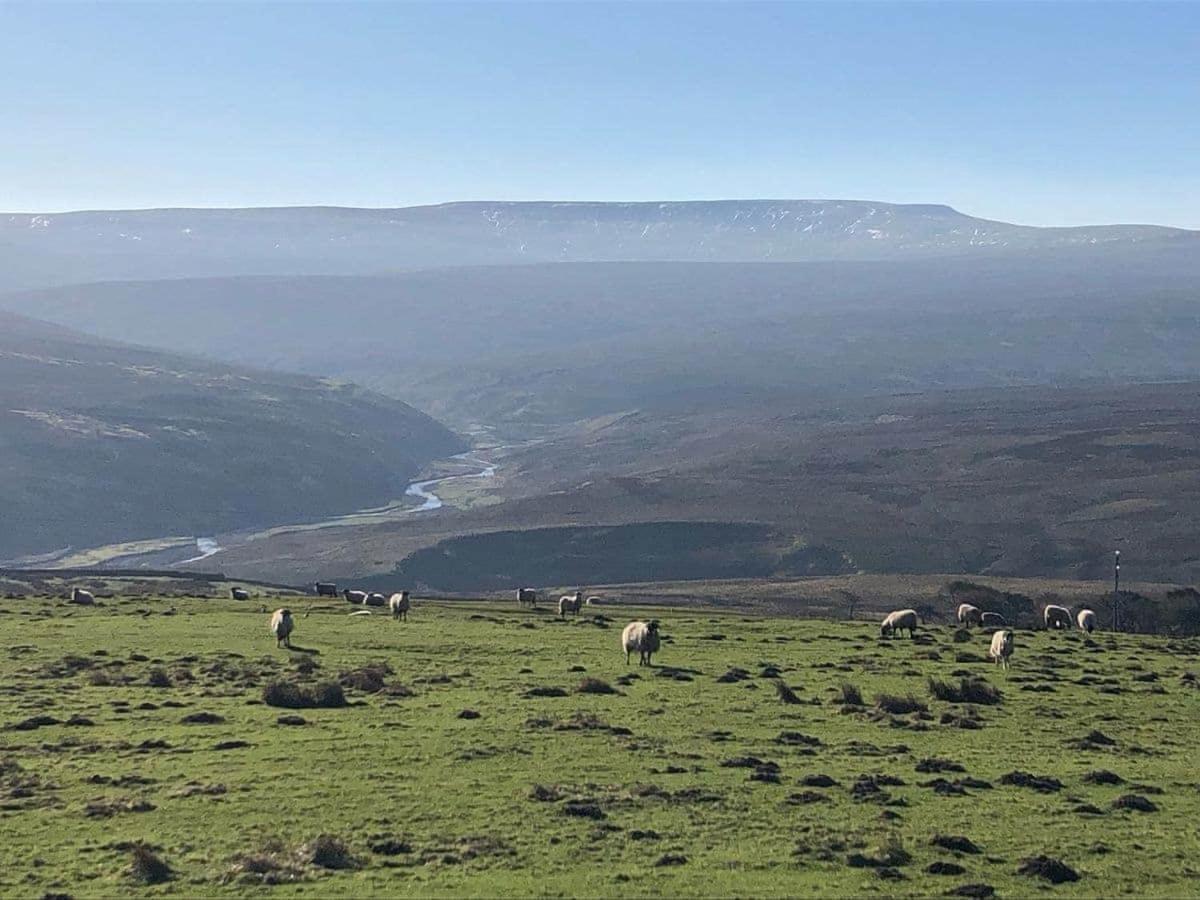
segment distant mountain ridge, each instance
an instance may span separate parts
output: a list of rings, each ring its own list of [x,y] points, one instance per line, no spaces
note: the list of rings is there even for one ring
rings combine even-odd
[[[541,202],[475,201],[389,209],[310,207],[227,209],[173,209],[0,214],[0,291],[92,281],[245,275],[376,274],[426,267],[553,262],[668,261],[762,262],[767,261],[870,260],[1041,251],[1084,246],[1200,245],[1200,232],[1152,225],[1111,225],[1052,228],[1018,225],[969,216],[945,205],[799,199],[648,202]]]

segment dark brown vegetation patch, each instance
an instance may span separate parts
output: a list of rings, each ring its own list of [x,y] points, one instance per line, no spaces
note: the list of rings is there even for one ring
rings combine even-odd
[[[1023,859],[1017,870],[1018,874],[1039,878],[1054,884],[1078,881],[1080,877],[1076,871],[1062,861],[1043,855]]]
[[[134,845],[131,851],[132,857],[129,870],[130,877],[135,881],[141,884],[159,884],[171,880],[174,874],[169,864],[147,845],[142,842]]]
[[[928,681],[928,688],[931,695],[944,702],[989,705],[999,704],[1002,699],[1001,692],[984,680],[976,678],[962,678],[957,685],[937,679],[931,678]]]
[[[1119,797],[1113,801],[1113,808],[1118,809],[1126,809],[1149,813],[1158,811],[1158,806],[1146,797],[1138,794],[1127,794]]]
[[[264,686],[262,699],[267,705],[279,708],[299,709],[312,708],[338,708],[347,706],[342,686],[338,682],[327,681],[310,686],[284,680],[275,680]]]
[[[1062,782],[1050,776],[1038,776],[1024,771],[1013,771],[1002,776],[999,780],[1001,784],[1029,788],[1042,793],[1049,793],[1058,791],[1063,788]]]
[[[965,836],[957,835],[936,834],[930,841],[930,845],[955,852],[969,854],[978,854],[982,851],[972,840]]]

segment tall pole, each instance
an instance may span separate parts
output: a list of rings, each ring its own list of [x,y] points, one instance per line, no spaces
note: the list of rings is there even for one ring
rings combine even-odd
[[[1113,610],[1113,631],[1119,630],[1119,613],[1120,595],[1119,590],[1120,568],[1120,550],[1114,552],[1114,587]]]

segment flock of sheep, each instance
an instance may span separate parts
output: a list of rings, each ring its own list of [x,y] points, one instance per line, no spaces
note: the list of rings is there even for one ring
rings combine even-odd
[[[957,610],[957,622],[963,626],[994,627],[988,657],[1007,670],[1014,648],[1014,634],[1003,617],[999,613],[983,611],[970,603],[961,603]],[[919,624],[918,613],[912,609],[903,609],[891,612],[885,618],[881,626],[881,636],[889,637],[900,631],[907,630],[911,639]],[[1072,616],[1070,610],[1060,605],[1048,604],[1043,611],[1044,622],[1047,630],[1068,629],[1072,627]],[[1075,615],[1074,622],[1079,629],[1089,634],[1093,632],[1098,621],[1094,610],[1083,608]]]
[[[661,644],[658,620],[630,622],[623,630],[621,640],[628,664],[633,652],[639,653],[639,665],[650,665],[653,654],[659,651]],[[382,594],[345,590],[341,592],[349,603],[366,606],[388,606],[394,619],[406,621],[411,604],[408,591],[395,593],[385,600]],[[277,647],[291,648],[290,637],[296,627],[291,609],[285,607],[275,610],[270,619],[269,628],[277,643]],[[572,594],[561,596],[558,603],[559,616],[564,619],[567,611],[577,615],[583,605],[593,605],[600,602],[600,597],[590,596],[585,599],[580,590]],[[518,590],[518,604],[536,607],[537,595],[531,587]],[[250,596],[242,589],[235,587],[232,591],[234,599],[245,600]],[[323,584],[318,584],[318,595],[336,596],[336,591],[322,591]]]

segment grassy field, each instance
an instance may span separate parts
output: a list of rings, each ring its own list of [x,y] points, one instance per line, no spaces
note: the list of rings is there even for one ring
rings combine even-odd
[[[349,617],[346,608],[297,599],[296,652],[276,649],[259,602],[172,600],[115,599],[89,610],[42,599],[0,604],[6,648],[0,662],[0,810],[7,864],[0,872],[0,894],[231,896],[507,895],[927,896],[966,888],[966,896],[1031,896],[1051,883],[1018,870],[1039,854],[1059,860],[1079,877],[1053,888],[1054,896],[1180,896],[1196,893],[1200,794],[1193,753],[1200,740],[1200,695],[1192,675],[1200,642],[1137,636],[1019,633],[1012,671],[1006,676],[986,663],[987,636],[976,632],[960,643],[951,628],[929,628],[916,639],[879,640],[877,626],[680,609],[595,608],[569,623],[502,603],[416,603],[407,625],[379,615]],[[653,669],[628,666],[618,648],[621,627],[637,613],[660,616],[667,641]],[[336,692],[319,684],[345,683],[345,707],[289,709],[263,703],[282,680],[336,701]],[[974,704],[933,697],[930,677],[957,689],[964,678],[984,681],[968,685]]]

